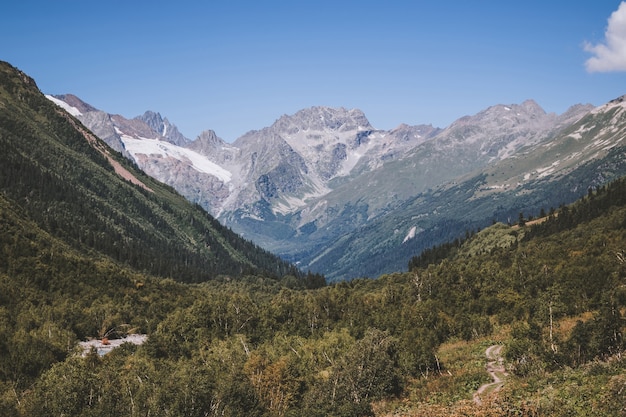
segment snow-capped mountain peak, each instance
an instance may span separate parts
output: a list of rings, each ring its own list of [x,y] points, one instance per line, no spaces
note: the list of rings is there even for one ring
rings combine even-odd
[[[596,108],[591,113],[596,114],[609,111],[611,109],[615,108],[619,108],[626,109],[626,95],[622,95],[622,96],[612,100],[605,104]]]

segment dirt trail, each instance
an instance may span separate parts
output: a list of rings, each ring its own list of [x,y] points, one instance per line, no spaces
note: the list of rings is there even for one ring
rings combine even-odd
[[[504,383],[504,379],[507,375],[501,355],[502,345],[492,345],[486,349],[485,353],[489,362],[487,363],[486,370],[494,381],[480,386],[473,396],[474,402],[478,404],[482,404],[481,395],[485,394],[486,395],[498,391]]]

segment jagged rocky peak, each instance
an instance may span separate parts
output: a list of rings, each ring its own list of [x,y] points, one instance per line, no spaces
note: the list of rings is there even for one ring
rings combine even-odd
[[[117,131],[124,135],[135,138],[150,139],[159,139],[161,135],[149,126],[142,120],[138,118],[128,119],[118,114],[110,115],[111,120]]]
[[[516,129],[522,126],[530,126],[545,125],[554,122],[556,115],[552,114],[547,114],[544,109],[533,100],[527,100],[520,104],[500,104],[489,107],[472,116],[465,116],[452,123],[445,131],[462,131],[465,138],[469,134],[475,134],[477,130],[481,131],[490,130],[500,131],[507,128],[512,129]]]
[[[373,129],[363,112],[357,109],[334,108],[319,106],[301,110],[292,115],[284,115],[272,125],[272,129],[281,132],[288,134],[294,134],[300,131],[306,130],[317,131],[324,131],[328,130],[342,132],[356,130],[371,130]]]
[[[537,103],[533,100],[526,100],[520,104],[507,104],[509,105],[501,104],[492,106],[476,115],[482,120],[488,118],[497,117],[505,117],[510,119],[508,120],[514,120],[509,116],[514,116],[516,121],[520,121],[527,118],[531,119],[544,117],[546,114],[545,110]]]
[[[219,137],[217,135],[214,130],[205,130],[192,142],[188,146],[188,148],[205,155],[209,155],[213,153],[217,150],[221,149],[227,145],[225,141]]]
[[[577,116],[589,112],[595,108],[596,107],[591,104],[584,104],[581,103],[570,106],[560,117],[566,118],[571,116],[572,115]]]
[[[206,130],[202,132],[201,133],[196,140],[197,143],[202,143],[214,145],[217,144],[221,145],[225,143],[224,140],[217,136],[217,134],[212,130]]]
[[[154,130],[158,133],[162,134],[165,128],[164,120],[160,114],[161,113],[151,111],[147,111],[142,115],[135,118],[143,121]]]
[[[626,109],[626,95],[623,95],[609,101],[604,104],[594,108],[589,112],[592,114],[596,114],[601,113],[612,110],[618,108]]]
[[[594,109],[594,112],[603,111],[610,109],[620,107],[618,108],[626,109],[626,95],[622,95],[622,96],[616,98],[610,101],[604,105]]]
[[[163,137],[167,141],[179,146],[184,146],[191,141],[188,139],[179,132],[176,126],[170,123],[167,118],[163,118],[159,112],[147,111],[142,115],[134,118],[142,121],[146,124],[154,131]]]
[[[530,113],[544,114],[546,113],[545,111],[538,103],[531,99],[528,99],[523,102],[519,106],[523,109]]]
[[[432,126],[432,124],[424,125],[409,125],[402,123],[388,133],[402,142],[415,142],[419,143],[427,140],[433,137],[441,131],[441,129]]]
[[[594,110],[596,108],[591,104],[577,104],[568,108],[563,114],[559,115],[555,124],[554,128],[561,128],[568,125],[572,124],[579,120],[586,115]]]

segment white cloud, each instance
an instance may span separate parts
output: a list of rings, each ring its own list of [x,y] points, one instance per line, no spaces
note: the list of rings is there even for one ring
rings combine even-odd
[[[586,43],[584,47],[585,51],[590,52],[593,56],[586,61],[585,65],[588,72],[597,72],[626,71],[626,2],[622,1],[616,11],[611,14],[605,34],[605,42],[595,45]]]

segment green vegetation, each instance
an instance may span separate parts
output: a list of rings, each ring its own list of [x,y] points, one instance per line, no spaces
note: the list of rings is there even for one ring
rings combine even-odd
[[[339,416],[404,415],[408,416],[497,415],[605,416],[626,414],[625,320],[626,300],[626,179],[621,179],[595,191],[573,205],[553,211],[539,224],[526,220],[523,227],[498,224],[436,248],[411,260],[409,272],[326,285],[321,275],[303,274],[221,228],[212,218],[128,165],[123,165],[152,191],[120,179],[103,153],[76,132],[68,118],[36,94],[32,81],[5,65],[0,82],[0,141],[3,147],[0,174],[0,415],[145,416]],[[504,387],[479,404],[472,402],[473,392],[490,379],[485,371],[485,348],[503,343],[508,375]],[[82,357],[77,342],[92,337],[115,337],[137,332],[149,335],[144,346],[125,345],[102,357],[94,351]]]
[[[237,275],[258,273],[277,278],[289,274],[298,276],[298,271],[290,265],[240,237],[223,226],[198,206],[193,206],[171,188],[152,179],[131,165],[129,161],[113,151],[41,94],[32,80],[6,63],[0,64],[0,191],[42,229],[81,250],[93,250],[107,255],[134,268],[155,275],[187,282],[201,282],[223,275]],[[113,164],[120,166],[133,179],[125,178],[115,171]]]
[[[236,281],[189,285],[138,274],[107,258],[87,258],[24,221],[4,202],[2,212],[4,264],[0,265],[2,318],[2,406],[7,415],[111,415],[146,415],[159,412],[174,415],[365,415],[399,412],[414,415],[617,415],[624,400],[624,321],[626,266],[624,261],[626,205],[611,205],[607,200],[626,194],[626,180],[611,184],[606,190],[567,209],[571,212],[583,212],[585,207],[606,206],[603,214],[537,238],[539,230],[528,226],[524,234],[499,224],[469,237],[448,259],[407,273],[387,275],[375,280],[358,280],[311,290],[285,288],[290,279],[277,281],[252,275]],[[504,388],[492,400],[476,406],[471,400],[472,393],[488,379],[484,369],[484,348],[493,342],[504,343],[510,375]],[[117,332],[122,334],[132,330],[150,334],[148,344],[121,348],[106,356],[79,357],[74,349],[76,340]],[[493,245],[494,236],[503,235],[508,242],[515,233],[519,237],[513,244]],[[567,220],[560,214],[545,224]]]

